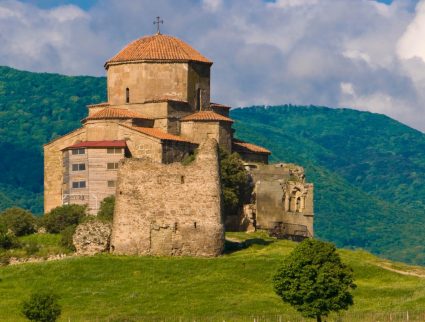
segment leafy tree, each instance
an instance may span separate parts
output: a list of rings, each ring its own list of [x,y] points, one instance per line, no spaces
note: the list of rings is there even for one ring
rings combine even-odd
[[[11,230],[16,236],[21,236],[31,234],[36,231],[36,219],[30,212],[18,207],[14,207],[4,210],[0,215],[0,225],[5,226],[7,230]]]
[[[333,244],[311,239],[306,239],[296,247],[284,261],[283,265],[279,269],[273,280],[275,292],[281,297],[283,301],[290,304],[305,317],[316,318],[318,322],[321,322],[322,316],[326,316],[332,311],[337,312],[341,310],[346,309],[353,304],[353,298],[350,290],[356,287],[353,281],[353,274],[351,269],[342,262]]]
[[[98,212],[98,218],[103,220],[112,221],[114,212],[115,202],[115,196],[110,196],[103,199],[100,205],[100,208]]]
[[[59,297],[57,295],[46,292],[37,292],[39,293],[34,293],[30,296],[29,300],[23,302],[22,307],[22,312],[30,321],[43,322],[53,322],[57,320],[61,313],[61,308],[58,302]]]
[[[221,175],[224,204],[224,215],[234,215],[239,212],[244,201],[249,193],[249,184],[247,171],[245,170],[242,159],[240,157],[237,153],[230,153],[220,147],[220,157]]]
[[[49,213],[45,214],[42,221],[46,229],[49,233],[59,233],[69,226],[78,225],[85,216],[86,214],[86,206],[73,204],[71,205],[65,205],[54,208]]]

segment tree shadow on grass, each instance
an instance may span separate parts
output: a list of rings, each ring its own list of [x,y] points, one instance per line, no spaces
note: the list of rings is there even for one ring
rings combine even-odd
[[[244,241],[225,240],[224,250],[223,254],[229,254],[246,249],[254,245],[268,246],[269,245],[275,241],[266,240],[259,238],[251,238],[253,239],[248,239]]]

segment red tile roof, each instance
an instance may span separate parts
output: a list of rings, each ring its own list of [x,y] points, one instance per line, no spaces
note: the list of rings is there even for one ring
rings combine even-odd
[[[93,107],[104,107],[109,106],[109,103],[107,102],[101,102],[103,103],[93,104],[88,105],[86,106],[90,108]]]
[[[272,153],[268,150],[260,146],[250,143],[235,139],[234,138],[232,144],[232,148],[235,152],[250,153],[251,153],[271,154]]]
[[[229,106],[217,103],[210,103],[211,108],[220,108],[227,109],[231,109],[231,107]]]
[[[185,62],[194,61],[211,64],[213,63],[202,55],[188,44],[177,38],[167,35],[157,34],[155,35],[142,37],[130,43],[104,65],[106,67],[110,64],[122,62],[135,61],[153,61],[164,60],[174,62]]]
[[[146,119],[151,120],[154,119],[150,117],[142,114],[124,109],[116,108],[105,108],[84,119],[85,120],[109,119]]]
[[[124,140],[112,140],[108,141],[85,141],[77,143],[66,148],[63,150],[67,149],[86,148],[97,148],[118,147],[126,147],[126,141]]]
[[[215,121],[228,122],[233,123],[233,120],[229,118],[219,114],[212,111],[202,111],[187,116],[180,119],[180,121]]]
[[[193,143],[182,137],[168,133],[156,128],[137,127],[131,126],[125,126],[127,127],[134,130],[152,137],[154,137],[161,140],[175,141],[182,142]]]

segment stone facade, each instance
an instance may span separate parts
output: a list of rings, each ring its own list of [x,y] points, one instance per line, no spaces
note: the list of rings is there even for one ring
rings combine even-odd
[[[220,182],[217,143],[212,139],[204,143],[198,152],[196,160],[185,166],[179,163],[167,164],[154,163],[141,159],[127,159],[123,161],[119,170],[111,247],[112,251],[117,254],[158,255],[213,256],[221,254],[224,243],[224,229],[222,221],[221,202],[221,186]]]

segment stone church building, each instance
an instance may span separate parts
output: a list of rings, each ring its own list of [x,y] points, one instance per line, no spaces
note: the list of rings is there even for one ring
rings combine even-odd
[[[146,254],[185,254],[218,255],[223,239],[224,222],[221,216],[221,193],[216,144],[223,148],[240,154],[252,176],[255,187],[252,200],[245,208],[245,228],[252,226],[267,229],[276,224],[294,224],[304,226],[302,234],[313,236],[313,186],[304,182],[303,168],[296,168],[296,181],[293,172],[294,167],[287,165],[267,165],[270,151],[262,147],[235,139],[232,127],[233,120],[229,116],[229,106],[210,102],[210,73],[212,62],[186,43],[174,37],[159,33],[134,40],[104,64],[107,74],[107,102],[88,106],[88,116],[81,121],[83,126],[44,145],[44,212],[65,204],[86,204],[90,214],[96,214],[103,198],[116,194],[117,201],[114,219],[112,243],[116,252]],[[195,235],[190,229],[199,231],[213,239],[220,240],[214,247],[194,250],[183,241]],[[187,204],[191,202],[197,205],[184,215],[185,219],[183,227],[179,221],[184,204],[177,202],[180,194]],[[199,152],[194,163],[185,168],[179,162],[199,148]],[[240,220],[230,220],[227,226],[243,226]],[[147,245],[151,240],[158,240],[156,245]],[[136,233],[132,227],[145,227]],[[209,224],[203,227],[203,220]]]

